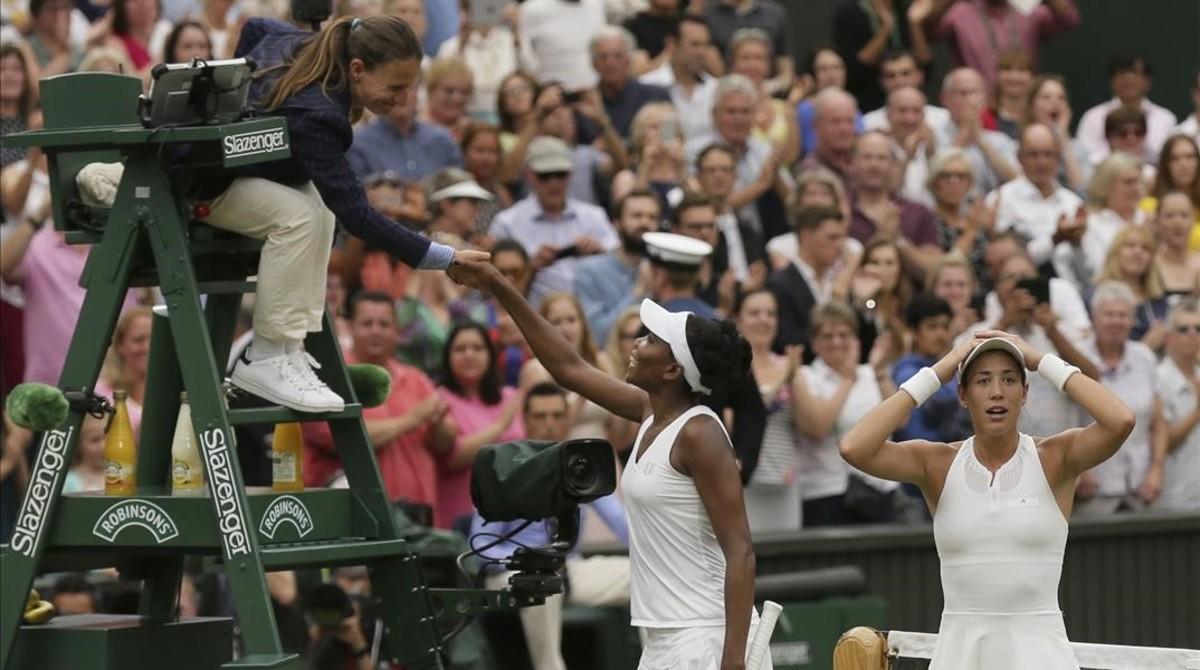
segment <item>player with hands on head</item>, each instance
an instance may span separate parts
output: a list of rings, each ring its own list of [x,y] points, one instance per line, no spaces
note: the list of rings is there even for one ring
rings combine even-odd
[[[1077,670],[1056,597],[1078,476],[1115,454],[1135,426],[1135,415],[1119,397],[1054,354],[1040,352],[1020,338],[1000,331],[984,330],[963,341],[932,367],[924,367],[844,435],[839,448],[846,462],[873,476],[917,484],[933,513],[945,605],[930,670],[973,670],[986,658],[1006,658],[1011,666]],[[891,441],[889,436],[908,420],[909,414],[957,374],[960,400],[968,410],[975,434],[962,442],[949,444],[923,440]],[[1028,374],[1035,371],[1094,418],[1091,424],[1042,438],[1019,433],[1016,423],[1028,396]]]

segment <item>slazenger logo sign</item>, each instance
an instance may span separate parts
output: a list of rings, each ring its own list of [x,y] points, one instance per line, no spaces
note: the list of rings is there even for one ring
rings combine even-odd
[[[281,524],[286,522],[292,524],[301,539],[313,530],[313,520],[304,503],[299,499],[290,495],[283,495],[274,499],[263,514],[259,528],[260,533],[270,539],[274,539],[275,534]]]
[[[32,557],[39,543],[45,524],[45,511],[65,464],[65,455],[74,427],[70,427],[66,430],[54,430],[44,435],[27,491],[17,516],[16,525],[9,544],[13,550],[27,557]]]
[[[230,135],[223,139],[223,152],[226,159],[243,157],[274,152],[289,149],[288,143],[283,129],[272,129],[274,130],[259,131]]]
[[[148,501],[137,499],[128,499],[115,504],[100,515],[93,528],[93,534],[102,539],[112,543],[121,532],[128,528],[136,526],[149,530],[158,545],[179,536],[177,525],[167,512],[155,504]]]
[[[236,555],[250,553],[246,516],[235,491],[226,436],[221,429],[209,429],[200,434],[200,444],[211,475],[208,480],[209,489],[217,508],[218,516],[218,527],[222,535],[225,559],[229,559]]]

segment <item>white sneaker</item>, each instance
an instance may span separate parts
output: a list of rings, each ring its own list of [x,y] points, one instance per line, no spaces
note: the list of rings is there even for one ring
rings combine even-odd
[[[297,371],[308,383],[310,390],[323,394],[325,403],[336,408],[328,411],[342,411],[344,407],[344,400],[330,389],[315,373],[313,369],[320,369],[321,365],[310,354],[303,350],[298,350],[287,355],[292,359],[293,366]]]
[[[307,363],[294,353],[275,356],[252,362],[243,356],[237,363],[231,376],[231,381],[235,386],[281,406],[301,412],[316,413],[340,411],[344,409],[344,401],[319,380]],[[303,352],[298,352],[303,356],[308,356]]]

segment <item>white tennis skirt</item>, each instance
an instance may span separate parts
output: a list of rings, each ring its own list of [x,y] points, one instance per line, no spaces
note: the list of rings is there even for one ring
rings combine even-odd
[[[938,637],[929,670],[1022,670],[1035,668],[1039,670],[1080,670],[1067,637],[1061,612],[1009,614],[965,613],[944,612],[942,616]]]
[[[643,648],[638,670],[719,670],[724,644],[725,626],[706,626],[685,628],[641,628]],[[747,650],[757,628],[759,617],[753,616],[747,640]],[[768,652],[764,666],[749,670],[773,670]]]

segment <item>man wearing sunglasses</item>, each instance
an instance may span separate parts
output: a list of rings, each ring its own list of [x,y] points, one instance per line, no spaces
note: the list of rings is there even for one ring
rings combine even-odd
[[[532,191],[530,195],[495,216],[490,232],[497,239],[513,239],[520,242],[530,256],[534,277],[529,294],[529,301],[537,307],[550,293],[573,291],[576,267],[582,257],[608,252],[618,246],[619,239],[603,208],[568,197],[568,189],[572,168],[571,150],[564,141],[554,137],[542,136],[530,141],[526,154],[526,180]]]
[[[1113,98],[1090,109],[1082,116],[1077,131],[1077,139],[1088,151],[1093,163],[1097,163],[1110,153],[1106,136],[1106,116],[1115,109],[1122,106],[1128,106],[1140,109],[1145,116],[1145,135],[1144,152],[1138,156],[1151,163],[1156,163],[1160,148],[1177,122],[1175,115],[1168,110],[1151,102],[1147,96],[1151,87],[1152,71],[1150,63],[1141,55],[1130,53],[1116,53],[1110,61],[1108,71]]]
[[[1155,508],[1194,511],[1200,510],[1200,428],[1200,368],[1196,363],[1200,350],[1200,305],[1195,298],[1189,298],[1173,307],[1168,314],[1168,331],[1165,342],[1166,354],[1157,369],[1157,385],[1162,395],[1164,417],[1168,423],[1168,444],[1162,492],[1155,504]]]

